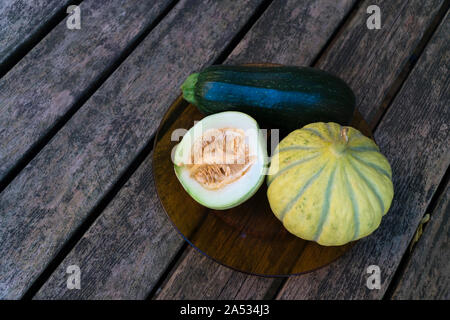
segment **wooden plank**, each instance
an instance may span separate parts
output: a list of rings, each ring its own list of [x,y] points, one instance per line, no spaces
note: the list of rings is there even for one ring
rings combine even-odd
[[[8,60],[17,52],[18,48],[27,44],[45,28],[47,23],[55,17],[58,12],[68,6],[71,1],[47,0],[34,1],[20,0],[1,0],[0,5],[0,70],[2,70],[3,64]]]
[[[411,257],[407,264],[404,272],[401,276],[400,282],[396,288],[392,297],[394,299],[412,299],[416,300],[420,299],[445,300],[450,300],[450,279],[449,275],[450,267],[450,222],[449,218],[450,206],[450,184],[448,184],[442,195],[438,204],[431,216],[430,220],[425,226],[424,232],[415,246]]]
[[[179,87],[188,74],[212,62],[224,49],[259,5],[262,0],[222,1],[203,0],[194,2],[183,0],[176,5],[167,16],[146,38],[127,59],[16,178],[0,195],[0,254],[2,261],[0,272],[0,298],[16,298],[22,296],[27,289],[98,202],[111,188],[130,163],[152,137],[164,111],[179,93]]]
[[[379,229],[372,235],[358,242],[350,253],[329,266],[314,273],[288,280],[278,296],[279,299],[307,299],[311,298],[336,299],[378,299],[382,298],[404,253],[412,238],[438,185],[450,163],[450,158],[448,120],[450,116],[448,105],[450,98],[449,82],[450,62],[450,45],[448,41],[448,35],[450,31],[450,17],[447,15],[432,39],[378,127],[374,136],[381,149],[391,163],[395,193],[392,207],[384,218]],[[381,288],[372,290],[366,287],[367,269],[370,265],[379,265],[381,272]]]
[[[362,96],[366,100],[380,101],[384,99],[381,92],[384,87],[389,87],[388,78],[394,80],[400,66],[408,60],[411,53],[438,9],[442,1],[429,2],[425,5],[422,1],[410,1],[410,6],[405,9],[404,2],[388,2],[366,1],[361,6],[354,17],[334,42],[326,54],[326,58],[319,61],[318,67],[338,74],[351,84],[359,100]],[[305,34],[315,34],[316,28],[321,28],[323,21],[317,21],[317,26],[312,23],[304,23],[303,19],[298,18],[286,23],[294,29],[298,28],[299,32],[284,30],[277,31],[274,25],[276,21],[283,21],[289,17],[294,8],[284,11],[283,16],[269,17],[259,25],[254,28],[231,55],[230,60],[234,63],[253,61],[260,61],[267,55],[272,58],[278,57],[277,52],[282,51],[282,58],[276,62],[293,64],[304,65],[312,62],[314,53],[303,57],[303,46],[310,47],[317,39],[305,42]],[[224,287],[223,292],[229,293],[229,298],[239,295],[241,291],[246,291],[247,287],[243,283],[241,275],[235,272],[225,273],[224,268],[216,263],[215,269],[218,274],[226,274],[230,276],[219,278],[220,282],[211,282],[205,277],[192,278],[190,265],[202,266],[203,273],[212,273],[212,266],[198,259],[190,264],[181,264],[168,282],[161,290],[157,298],[163,299],[168,298],[179,299],[183,298],[200,299],[204,298],[204,293],[216,287]],[[304,9],[307,13],[311,15],[308,21],[315,21],[320,17],[327,19],[333,18],[336,11],[341,18],[348,9],[350,4],[334,11],[331,1],[328,6],[314,2],[313,9]],[[367,29],[365,23],[367,5],[377,3],[382,7],[384,25],[383,29],[371,31]],[[366,76],[377,69],[377,84],[366,82]],[[273,279],[258,278],[254,281],[262,283],[268,288],[273,283]],[[270,37],[264,36],[273,29],[274,34],[270,34],[278,41],[271,41]],[[280,43],[290,43],[289,49],[280,49]],[[370,113],[365,105],[362,109],[366,116]],[[303,25],[310,25],[309,30],[302,30]],[[404,39],[404,32],[408,32],[408,40]],[[345,56],[352,56],[351,61],[346,61]],[[397,41],[403,45],[397,47],[395,42],[390,41]],[[373,103],[370,107],[375,108],[379,105]],[[186,296],[185,292],[191,292],[192,296]],[[189,290],[193,286],[197,287],[195,291]],[[375,89],[367,90],[372,85]],[[357,56],[352,57],[354,50]],[[417,17],[411,21],[411,16]],[[316,52],[321,49],[318,45]],[[322,8],[323,12],[316,10]],[[321,40],[324,43],[326,37]],[[280,39],[281,35],[286,38]]]
[[[107,246],[105,250],[95,244],[104,242],[103,237],[113,232],[118,226],[108,223],[108,214],[102,214],[92,227],[99,231],[94,233],[90,231],[67,257],[37,294],[36,299],[68,297],[72,298],[79,297],[87,298],[96,297],[110,297],[109,292],[110,285],[106,284],[106,289],[99,284],[95,292],[84,293],[84,289],[68,291],[63,283],[66,278],[65,267],[76,261],[85,266],[96,265],[82,272],[86,277],[95,279],[99,277],[107,278],[106,283],[128,282],[133,283],[137,292],[148,291],[156,284],[152,281],[137,283],[136,279],[152,277],[141,273],[141,268],[142,255],[153,255],[152,251],[148,252],[140,249],[139,239],[135,239],[136,246],[128,248],[130,255],[135,257],[135,266],[127,265],[133,272],[111,274],[111,264],[123,260],[121,247],[121,243],[117,244],[118,249]],[[268,8],[266,12],[249,34],[250,37],[262,27],[266,28],[266,22],[275,19],[283,20],[284,15],[290,15],[292,10],[296,13],[284,24],[280,25],[281,29],[277,29],[278,24],[272,23],[273,29],[269,32],[294,35],[301,40],[306,34],[317,34],[316,38],[309,38],[304,43],[305,48],[315,47],[317,53],[327,40],[341,19],[352,5],[353,1],[341,1],[338,7],[332,0],[321,1],[317,5],[317,9],[340,12],[330,20],[321,20],[315,15],[309,15],[312,10],[310,5],[299,12],[295,10],[299,1],[292,1],[276,2]],[[191,289],[187,288],[178,280],[176,285],[193,294],[196,280],[203,288],[208,279],[214,279],[212,286],[202,292],[209,292],[209,297],[220,296],[221,288],[227,287],[222,292],[222,297],[262,298],[272,284],[272,280],[259,277],[250,277],[223,267],[218,268],[217,264],[198,254],[193,252],[188,255],[191,260],[181,262],[187,267],[183,270],[192,270],[193,266],[198,265],[198,270],[188,283]],[[299,64],[303,61],[310,62],[314,57],[314,52],[305,49],[300,51]],[[132,214],[124,212],[115,201],[107,211],[119,215]],[[147,179],[146,171],[142,171],[133,175],[130,179],[140,181]],[[154,273],[165,267],[166,260],[162,260],[156,267],[144,271]],[[181,243],[182,238],[177,236],[172,245],[175,249]],[[153,187],[149,190],[139,190],[146,193],[143,198],[156,192]],[[162,211],[155,208],[152,214],[156,216],[165,215]],[[172,258],[175,254],[176,250],[167,250],[166,255]],[[131,236],[136,232],[133,226],[128,226],[128,232]],[[100,261],[96,258],[106,254],[109,260]],[[242,290],[235,291],[234,283],[242,286]],[[136,203],[135,198],[141,196],[137,194],[128,200]],[[135,212],[132,216],[146,216],[140,212]],[[258,53],[261,58],[270,52],[262,52]],[[133,297],[143,297],[129,293]],[[255,56],[247,59],[259,59]],[[143,225],[147,228],[147,223],[143,221]],[[150,236],[153,229],[149,229]],[[233,56],[237,57],[236,50]],[[322,31],[313,33],[318,29]],[[201,274],[207,274],[204,278]],[[259,289],[254,292],[255,287]],[[316,4],[311,7],[316,8]],[[284,10],[283,5],[287,6]]]
[[[0,154],[0,181],[25,154],[50,131],[54,124],[63,118],[92,87],[106,75],[120,57],[122,52],[143,33],[171,2],[166,0],[150,1],[143,1],[136,3],[110,0],[100,3],[94,0],[87,0],[80,5],[82,17],[82,30],[67,30],[65,19],[0,81]]]

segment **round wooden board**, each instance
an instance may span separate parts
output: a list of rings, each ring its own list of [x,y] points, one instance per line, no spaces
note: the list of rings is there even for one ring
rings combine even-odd
[[[201,120],[204,116],[198,111],[196,107],[186,102],[180,97],[171,106],[161,122],[155,140],[153,159],[153,172],[157,193],[163,207],[174,226],[188,242],[202,253],[224,265],[239,271],[262,276],[281,276],[296,275],[312,271],[329,264],[341,256],[353,246],[354,242],[341,246],[326,247],[313,242],[301,239],[289,233],[271,211],[266,195],[267,187],[265,182],[253,197],[237,207],[221,211],[209,209],[199,204],[186,193],[176,177],[171,157],[172,151],[181,138],[179,129],[189,129],[194,125],[194,121]],[[351,125],[360,130],[364,134],[372,138],[369,127],[360,114],[356,112]]]

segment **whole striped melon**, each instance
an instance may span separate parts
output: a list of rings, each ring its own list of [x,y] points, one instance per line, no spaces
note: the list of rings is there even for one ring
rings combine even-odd
[[[314,241],[327,246],[342,245],[369,235],[379,226],[383,215],[387,213],[393,198],[393,189],[391,168],[387,160],[381,153],[375,142],[352,127],[343,127],[335,123],[319,123],[310,124],[291,133],[279,143],[272,158],[267,181],[268,185],[267,195],[272,210],[289,232],[301,238]]]

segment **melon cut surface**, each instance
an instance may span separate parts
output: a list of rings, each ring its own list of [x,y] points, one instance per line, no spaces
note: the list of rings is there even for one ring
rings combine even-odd
[[[238,205],[250,198],[259,188],[263,182],[266,168],[267,153],[265,141],[257,123],[253,118],[243,113],[231,111],[211,115],[196,123],[185,135],[176,148],[174,159],[174,167],[176,175],[183,187],[196,201],[205,206],[214,209],[227,209]]]

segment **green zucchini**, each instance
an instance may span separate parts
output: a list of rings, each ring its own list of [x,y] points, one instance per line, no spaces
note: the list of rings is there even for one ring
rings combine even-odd
[[[239,66],[213,65],[198,73],[191,74],[182,85],[183,97],[198,108],[203,114],[211,114],[226,111],[241,111],[254,117],[257,121],[275,128],[296,129],[313,122],[335,122],[346,126],[351,121],[355,108],[355,97],[349,86],[341,79],[324,71],[307,67],[285,66]]]

